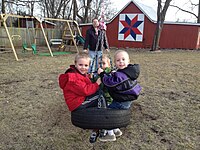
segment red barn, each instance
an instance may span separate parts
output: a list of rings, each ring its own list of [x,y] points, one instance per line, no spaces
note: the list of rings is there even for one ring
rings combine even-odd
[[[153,40],[154,34],[156,27],[157,14],[151,7],[144,5],[134,1],[130,1],[126,6],[107,23],[106,22],[107,28],[107,34],[108,40],[110,47],[125,48],[147,48],[151,47]],[[161,49],[165,48],[174,49],[172,48],[187,49],[200,49],[200,24],[190,23],[185,23],[165,22],[162,31],[159,45]],[[82,34],[85,38],[86,31],[92,24],[83,24],[79,26],[82,30]]]

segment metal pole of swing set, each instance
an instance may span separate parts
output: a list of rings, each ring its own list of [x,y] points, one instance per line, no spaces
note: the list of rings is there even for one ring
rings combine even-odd
[[[48,41],[46,35],[42,24],[42,20],[38,19],[40,18],[34,17],[39,21],[42,32],[45,39],[45,41],[49,50],[51,56],[53,57],[53,53],[52,52]]]

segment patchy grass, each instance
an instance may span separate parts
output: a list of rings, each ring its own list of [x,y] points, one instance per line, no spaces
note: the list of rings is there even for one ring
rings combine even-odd
[[[142,94],[137,101],[135,101],[132,107],[132,116],[130,125],[122,129],[123,135],[114,142],[109,142],[105,143],[98,141],[94,144],[90,144],[88,140],[91,131],[82,129],[72,126],[70,118],[70,114],[64,101],[62,93],[58,85],[58,78],[59,74],[64,72],[73,61],[75,54],[71,54],[53,57],[37,56],[28,55],[24,56],[24,54],[20,56],[24,60],[16,62],[12,53],[0,54],[0,149],[4,150],[37,149],[60,150],[86,150],[91,149],[124,150],[124,149],[133,150],[198,150],[200,146],[200,55],[199,51],[164,50],[160,52],[151,52],[143,50],[128,50],[132,63],[139,63],[141,67],[141,72],[139,81],[143,88]],[[112,57],[115,50],[111,50]]]

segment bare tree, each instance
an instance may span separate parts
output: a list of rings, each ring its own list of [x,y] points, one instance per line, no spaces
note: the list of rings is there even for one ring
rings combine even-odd
[[[21,2],[25,4],[29,11],[29,15],[33,16],[34,14],[34,9],[35,3],[40,2],[39,0],[25,0],[27,1],[23,0],[19,0],[19,2]]]
[[[82,23],[84,23],[88,22],[88,17],[89,11],[91,8],[91,4],[92,0],[80,0],[80,3],[81,1],[83,5],[79,8],[77,15],[78,18],[80,18]],[[81,9],[84,9],[82,10],[82,14],[81,16],[79,12]]]
[[[27,8],[29,12],[28,14],[32,16],[33,16],[34,9],[34,5],[38,2],[40,2],[40,0],[2,0],[2,13],[6,13],[6,6],[10,11],[10,13],[15,13],[13,14],[17,13],[18,9],[17,11],[18,6],[23,6]]]
[[[80,0],[78,1],[80,5],[78,6],[77,13],[76,13],[78,18],[80,19],[82,23],[84,23],[91,22],[93,18],[99,18],[101,15],[102,11],[105,11],[104,13],[107,18],[108,19],[109,19],[117,12],[116,9],[112,9],[110,0],[98,0],[94,1],[90,0]],[[104,10],[103,9],[104,7]]]
[[[157,24],[155,32],[152,46],[151,50],[154,51],[159,49],[159,45],[160,37],[162,31],[163,25],[165,19],[166,13],[171,1],[173,0],[166,0],[164,4],[163,9],[162,8],[162,1],[160,0],[158,0],[157,15]]]
[[[199,3],[200,5],[200,0],[199,0],[198,4],[193,3],[191,0],[187,1],[190,3],[191,9],[192,10],[187,10],[180,7],[176,5],[171,5],[169,6],[174,7],[181,11],[188,13],[196,17],[197,19],[197,23],[200,23],[200,7]],[[195,7],[198,7],[198,14],[195,14],[193,11]]]
[[[200,23],[200,0],[199,0],[198,5],[198,16],[197,23]]]
[[[66,12],[69,10],[67,10],[70,0],[55,0],[57,1],[53,0],[41,0],[40,5],[42,10],[44,14],[43,15],[44,17],[55,18],[67,18],[66,16]]]
[[[73,0],[73,20],[77,20],[76,19],[78,13],[78,9],[77,2],[76,0]]]
[[[111,4],[112,6],[112,4],[110,0],[100,0],[95,2],[97,3],[95,4],[96,3],[92,4],[97,6],[93,7],[95,9],[92,9],[93,18],[98,18],[100,17],[106,21],[107,21],[117,13],[117,10],[112,8]],[[105,16],[100,16],[103,15]],[[103,17],[105,18],[102,18]]]
[[[11,1],[7,0],[3,0],[2,3],[2,13],[10,13],[15,14],[17,12],[15,8],[17,7],[15,7],[16,5],[16,1],[14,0],[9,0]]]
[[[1,12],[4,13],[5,13],[5,0],[2,0],[1,8]]]
[[[28,14],[31,16],[35,15],[33,14],[34,10],[34,7],[35,3],[40,2],[37,0],[17,0],[15,4],[18,6],[19,5],[25,6],[28,10],[30,12]]]

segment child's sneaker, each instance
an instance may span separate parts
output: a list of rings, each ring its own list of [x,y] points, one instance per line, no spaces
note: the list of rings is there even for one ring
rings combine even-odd
[[[100,130],[99,138],[100,137],[104,137],[107,133],[108,132],[104,129]]]
[[[98,135],[99,137],[99,132],[98,131],[96,132],[92,132],[90,136],[90,140],[89,138],[90,143],[92,143],[96,142]]]
[[[118,137],[122,135],[122,131],[120,129],[115,132],[114,133],[116,137]]]
[[[107,134],[104,136],[99,138],[99,140],[103,142],[110,141],[116,141],[116,137],[115,134],[111,135]]]

